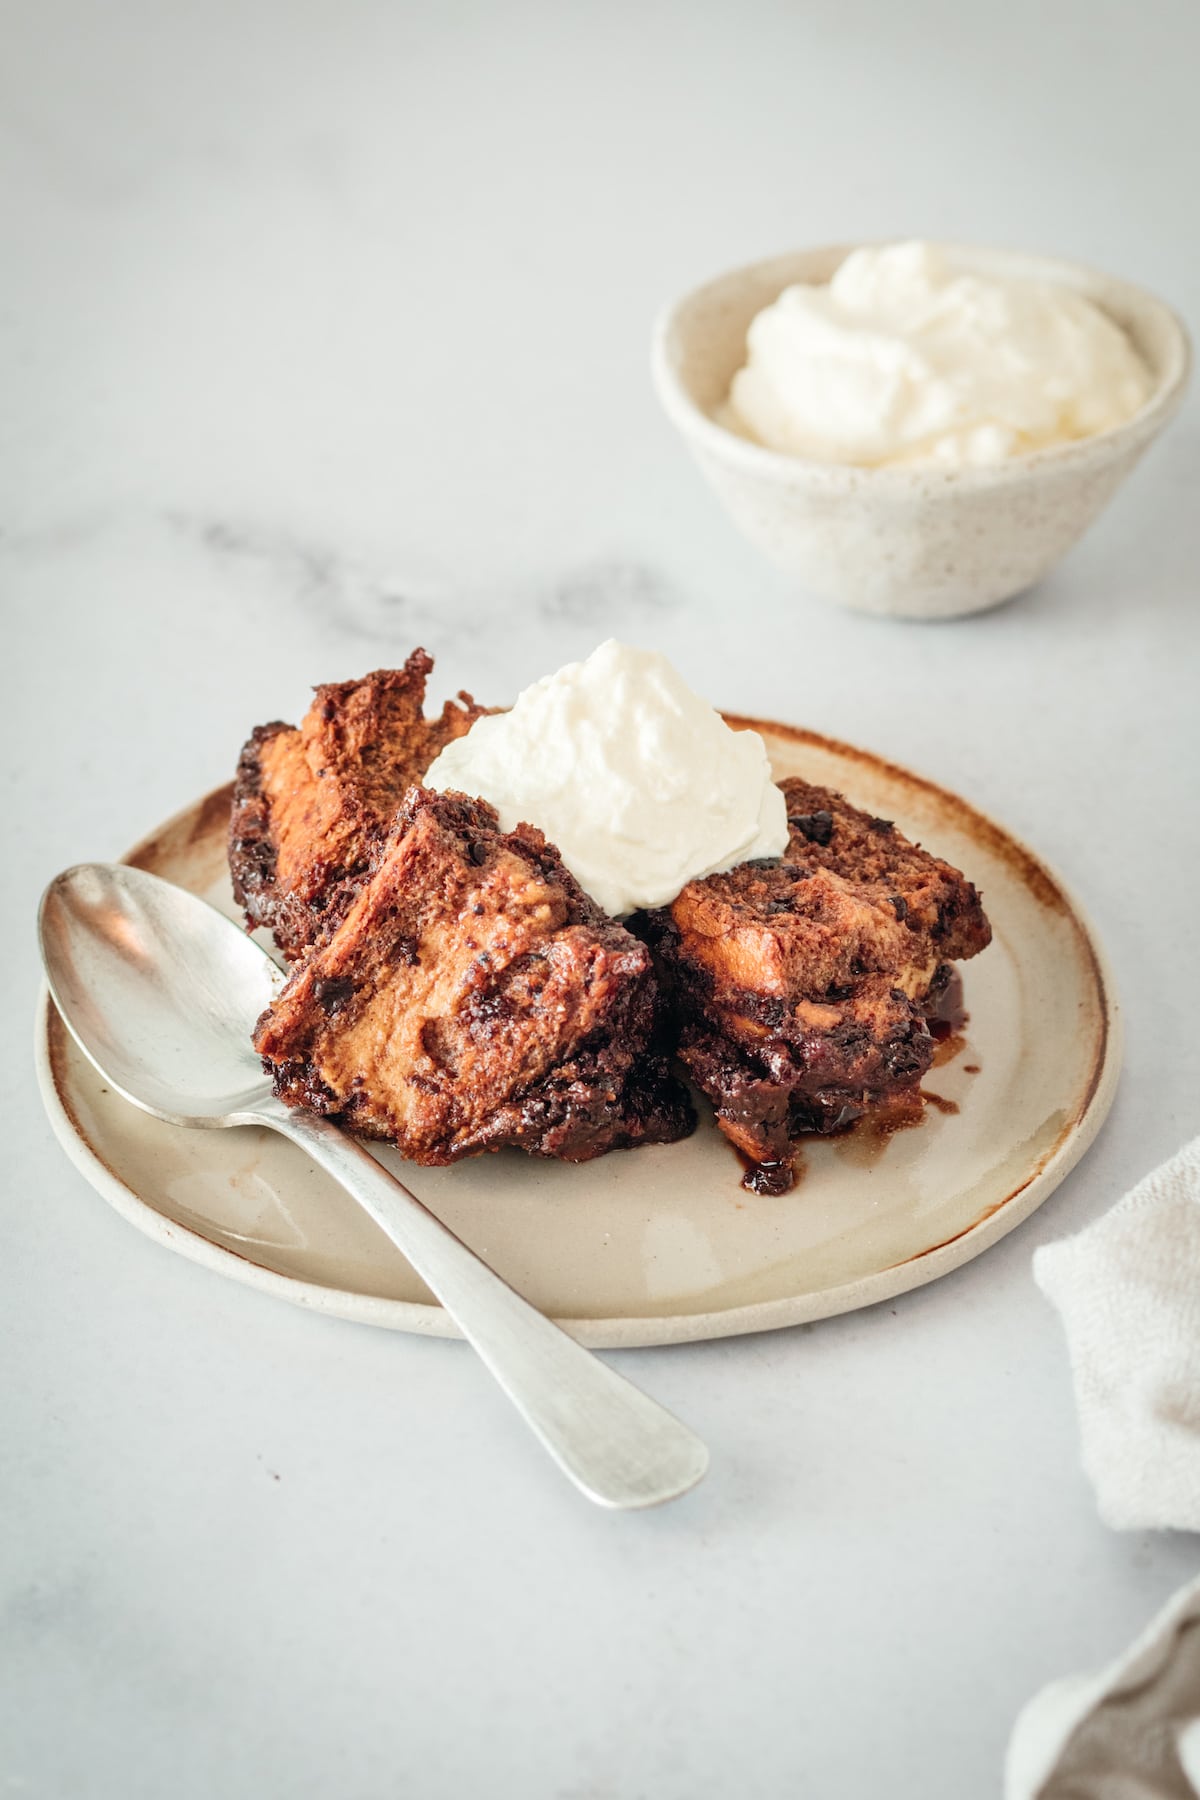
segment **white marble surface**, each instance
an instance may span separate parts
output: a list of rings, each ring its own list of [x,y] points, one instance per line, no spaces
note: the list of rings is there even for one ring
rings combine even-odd
[[[1010,1720],[1039,1683],[1112,1654],[1196,1564],[1196,1540],[1105,1531],[1081,1473],[1063,1343],[1029,1272],[1033,1246],[1083,1224],[1196,1129],[1199,410],[1195,397],[1092,535],[1040,590],[973,622],[917,629],[831,613],[794,594],[733,534],[654,408],[645,367],[658,302],[719,266],[794,244],[908,231],[1044,248],[1142,280],[1200,319],[1194,210],[1200,20],[1193,5],[1006,4],[634,6],[132,5],[7,7],[0,75],[0,192],[6,253],[0,320],[0,561],[5,659],[5,1201],[0,1216],[4,1371],[0,1794],[120,1799],[299,1796],[621,1800],[810,1795],[935,1800],[994,1794]],[[881,1309],[800,1331],[618,1359],[710,1439],[714,1468],[696,1495],[653,1516],[599,1516],[556,1480],[463,1348],[320,1321],[212,1277],[150,1245],[109,1211],[66,1163],[39,1111],[29,1056],[33,908],[42,882],[65,862],[113,853],[228,772],[249,723],[299,711],[308,682],[357,673],[426,642],[443,683],[498,698],[611,631],[664,649],[713,698],[856,739],[943,778],[1026,834],[1077,885],[1111,948],[1128,1012],[1128,1066],[1112,1119],[1086,1161],[1033,1222],[956,1276]]]

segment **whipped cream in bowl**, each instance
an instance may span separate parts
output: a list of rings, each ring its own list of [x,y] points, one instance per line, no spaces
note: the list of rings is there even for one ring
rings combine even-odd
[[[1190,344],[1182,322],[1162,300],[1128,282],[1074,264],[1016,252],[916,242],[877,247],[832,246],[792,253],[729,271],[664,308],[655,330],[652,367],[659,400],[712,488],[744,535],[803,590],[861,611],[911,618],[947,618],[985,609],[1036,583],[1082,535],[1178,408],[1190,373]]]
[[[961,269],[940,247],[920,241],[854,250],[826,283],[793,283],[750,321],[746,363],[735,375],[719,417],[770,449],[812,459],[869,466],[930,461],[945,467],[985,465],[1105,432],[1127,422],[1145,403],[1152,387],[1150,372],[1122,327],[1085,295],[1056,282]]]
[[[755,731],[733,731],[716,711],[691,690],[664,656],[607,640],[583,662],[572,663],[523,691],[510,711],[479,718],[467,733],[444,748],[425,776],[425,786],[475,795],[495,805],[505,832],[524,822],[535,825],[557,846],[567,867],[587,893],[614,917],[670,903],[689,881],[756,858],[781,856],[789,838],[784,796],[773,780],[763,740]]]

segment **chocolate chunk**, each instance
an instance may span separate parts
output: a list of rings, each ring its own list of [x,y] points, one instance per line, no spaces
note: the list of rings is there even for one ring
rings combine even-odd
[[[893,894],[886,897],[896,912],[897,921],[903,922],[906,918],[908,913],[908,901],[904,896]]]
[[[317,1004],[326,1015],[331,1017],[337,1015],[353,996],[355,990],[353,981],[346,977],[330,977],[317,980],[313,987],[313,997]]]
[[[868,821],[868,829],[875,833],[884,835],[889,834],[894,830],[894,822],[881,817],[871,817]]]
[[[823,847],[828,845],[832,836],[834,823],[832,814],[824,809],[809,813],[788,815],[789,827],[801,833],[808,841]]]

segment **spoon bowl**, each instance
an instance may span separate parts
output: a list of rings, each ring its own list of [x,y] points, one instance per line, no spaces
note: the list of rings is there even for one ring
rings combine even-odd
[[[254,1024],[286,979],[279,969],[231,920],[180,888],[127,865],[84,864],[64,871],[47,888],[38,917],[41,948],[52,999],[87,1056],[123,1096],[166,1122],[212,1128],[242,1122],[270,1096],[270,1087],[250,1040]]]

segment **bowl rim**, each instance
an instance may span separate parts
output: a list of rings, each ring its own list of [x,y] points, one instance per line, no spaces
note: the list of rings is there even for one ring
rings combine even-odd
[[[1014,485],[1038,476],[1077,471],[1082,464],[1112,461],[1125,450],[1143,447],[1163,428],[1181,404],[1192,372],[1192,340],[1180,314],[1149,289],[1088,265],[1027,250],[935,239],[938,248],[965,260],[979,257],[999,266],[1007,262],[1082,292],[1107,311],[1106,299],[1121,300],[1132,314],[1153,318],[1166,330],[1167,348],[1156,383],[1144,404],[1127,421],[1100,433],[1019,455],[996,464],[955,467],[932,463],[881,465],[828,462],[774,450],[720,424],[694,400],[679,375],[674,351],[681,315],[689,306],[736,280],[805,258],[842,259],[857,247],[881,247],[906,240],[895,237],[799,247],[725,269],[660,307],[653,331],[650,370],[661,405],[679,431],[720,459],[757,478],[784,485],[820,486],[850,492],[867,485],[900,493],[939,486],[976,489]],[[785,275],[777,292],[789,284]]]

